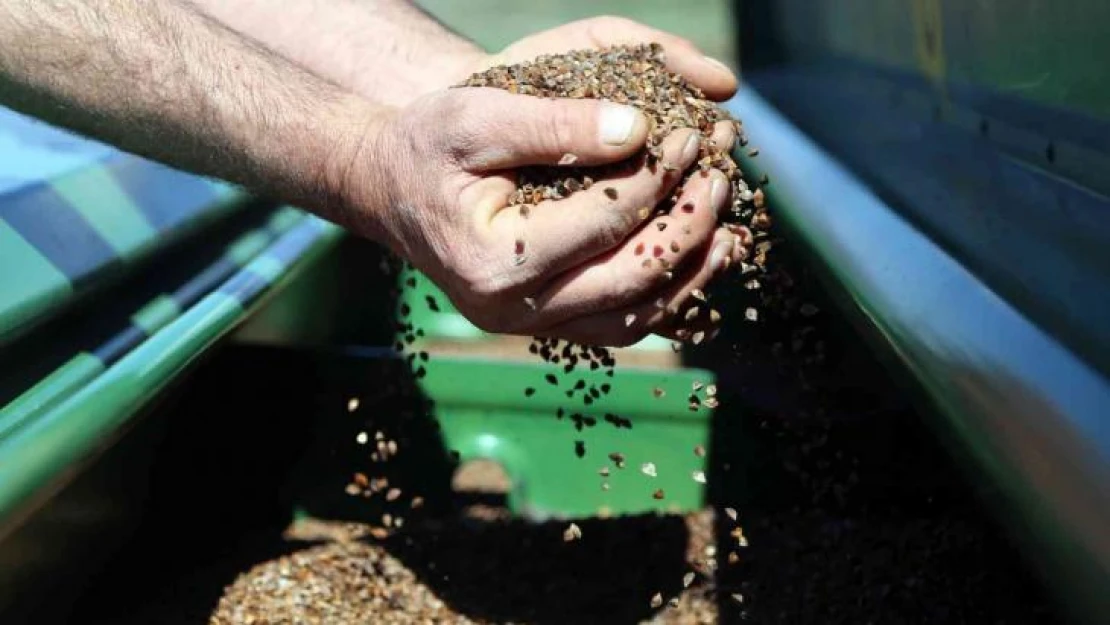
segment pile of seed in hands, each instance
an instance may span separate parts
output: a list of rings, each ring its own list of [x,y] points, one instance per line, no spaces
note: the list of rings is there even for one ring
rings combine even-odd
[[[644,152],[641,156],[649,167],[673,168],[660,162],[662,141],[672,132],[685,128],[697,129],[703,136],[696,168],[684,174],[683,183],[692,176],[716,167],[730,179],[733,189],[731,209],[721,220],[746,226],[754,233],[765,231],[770,225],[761,189],[745,177],[730,155],[731,146],[717,146],[710,140],[717,122],[730,121],[735,124],[740,145],[748,144],[741,123],[679,75],[666,69],[663,48],[658,44],[644,44],[542,56],[533,61],[510,66],[498,66],[471,77],[460,86],[501,88],[512,93],[542,97],[601,99],[636,107],[645,113],[652,125]],[[508,202],[527,216],[531,206],[542,201],[564,198],[580,190],[588,189],[597,181],[628,163],[607,167],[575,168],[576,155],[566,154],[557,166],[524,168],[519,171],[518,188]],[[748,257],[757,268],[763,266],[769,246],[754,242],[748,246]],[[655,207],[649,207],[643,217],[670,212],[682,190],[681,183],[671,198]]]
[[[732,121],[741,146],[748,144],[741,123],[679,75],[667,70],[662,46],[656,43],[540,56],[533,61],[510,66],[498,66],[472,76],[459,86],[500,88],[512,93],[542,97],[601,99],[637,107],[646,114],[652,126],[644,149],[631,163],[673,171],[673,166],[661,162],[663,140],[671,133],[682,128],[695,128],[703,137],[696,166],[685,173],[671,197],[654,207],[642,207],[640,217],[646,224],[652,216],[670,213],[689,178],[714,168],[724,173],[732,183],[732,205],[719,219],[746,227],[754,236],[741,238],[746,250],[743,273],[762,272],[771,243],[765,234],[771,223],[765,207],[763,191],[741,171],[730,155],[731,146],[716,146],[711,138],[717,122]],[[593,186],[598,181],[630,165],[626,163],[592,168],[574,167],[577,156],[567,153],[556,166],[523,167],[518,173],[518,187],[508,202],[527,218],[532,206],[545,200],[557,200]],[[538,339],[533,351],[556,353],[578,347]],[[679,330],[676,337],[698,344],[706,338],[705,333]],[[517,257],[524,258],[523,241],[515,241]],[[615,200],[616,189],[606,188],[607,196]],[[658,261],[666,273],[671,269],[661,257]]]

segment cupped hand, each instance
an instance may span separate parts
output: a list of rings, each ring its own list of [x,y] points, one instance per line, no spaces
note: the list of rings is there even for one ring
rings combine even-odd
[[[575,167],[621,162],[641,152],[648,132],[648,120],[634,108],[602,101],[534,98],[485,88],[444,90],[420,98],[384,121],[347,167],[346,201],[365,210],[365,219],[349,225],[383,241],[433,279],[467,318],[486,331],[549,336],[598,345],[627,345],[652,332],[674,333],[676,308],[712,278],[742,258],[741,234],[718,226],[718,213],[730,204],[730,186],[725,176],[713,169],[686,182],[671,214],[649,218],[647,209],[670,197],[683,174],[696,160],[700,137],[690,129],[676,131],[663,142],[662,162],[673,167],[648,167],[635,158],[629,167],[563,199],[542,201],[525,213],[507,203],[516,186],[516,168],[531,165],[556,166],[566,154],[576,155]],[[721,124],[711,140],[729,146],[735,139],[731,125]]]

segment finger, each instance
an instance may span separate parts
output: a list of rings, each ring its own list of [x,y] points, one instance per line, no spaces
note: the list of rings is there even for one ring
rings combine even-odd
[[[711,144],[726,153],[731,153],[735,145],[737,137],[735,125],[730,121],[724,121],[716,123],[710,139]]]
[[[495,58],[498,63],[512,63],[531,59],[541,54],[560,53],[575,49],[608,47],[627,44],[658,43],[663,45],[667,67],[703,91],[708,98],[718,101],[726,100],[736,92],[738,81],[733,71],[719,61],[706,56],[688,40],[625,18],[607,16],[586,19],[570,23],[525,39],[511,46]]]
[[[647,117],[634,107],[598,100],[550,99],[514,94],[490,88],[475,88],[458,91],[465,100],[449,113],[453,116],[451,126],[442,132],[448,148],[465,170],[483,172],[517,168],[522,166],[570,164],[568,160],[577,166],[589,166],[616,162],[634,155],[645,143],[649,128]]]
[[[593,315],[601,311],[626,308],[639,302],[651,300],[683,271],[690,260],[700,264],[703,248],[713,235],[719,211],[730,201],[729,183],[721,172],[712,169],[707,176],[694,176],[687,184],[674,208],[669,215],[654,219],[612,253],[579,267],[556,280],[536,296],[537,312],[543,313],[543,323],[557,323],[577,317]]]
[[[698,154],[700,139],[694,130],[684,129],[673,133],[663,142],[661,160],[654,166],[644,165],[594,183],[590,189],[578,191],[563,199],[546,201],[529,208],[526,216],[519,210],[502,210],[495,215],[491,226],[498,238],[505,239],[512,237],[521,239],[528,253],[527,272],[536,279],[567,271],[616,247],[638,228],[651,215],[655,206],[668,197],[681,178],[681,173],[694,163]]]
[[[626,346],[636,343],[649,334],[669,330],[672,335],[676,333],[685,340],[701,342],[711,335],[720,322],[720,316],[709,308],[704,290],[711,280],[729,270],[732,265],[739,262],[742,253],[735,234],[724,228],[718,228],[698,251],[697,260],[654,299],[597,315],[582,316],[543,330],[537,335],[556,337],[587,345]],[[704,323],[696,329],[682,328],[679,324]],[[684,318],[690,310],[695,310],[689,322]]]

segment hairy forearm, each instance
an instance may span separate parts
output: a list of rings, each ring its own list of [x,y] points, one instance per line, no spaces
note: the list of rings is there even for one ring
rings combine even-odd
[[[472,43],[448,30],[408,0],[286,0],[276,3],[271,0],[189,0],[197,7],[233,29],[256,40],[315,73],[381,104],[402,105],[420,95],[449,85],[461,79],[467,71],[478,64],[484,53]]]
[[[123,0],[7,0],[0,4],[0,103],[181,169],[227,179],[305,206],[344,222],[342,188],[345,164],[358,149],[357,143],[372,135],[375,120],[387,113],[248,41],[176,0],[127,1]]]

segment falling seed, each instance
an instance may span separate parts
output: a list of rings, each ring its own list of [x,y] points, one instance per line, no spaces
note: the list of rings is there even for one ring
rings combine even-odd
[[[695,578],[695,572],[687,572],[683,577],[682,584],[683,588],[687,588],[691,585]]]
[[[728,555],[727,560],[730,565],[734,565],[739,562],[739,558],[738,554],[734,552],[730,552]]]
[[[668,600],[668,607],[672,609],[677,609],[680,604],[679,597],[673,597]]]
[[[397,444],[394,440],[389,440],[386,444],[386,448],[391,456],[396,455],[398,448]]]
[[[666,393],[664,389],[660,387],[653,387],[652,393],[655,398],[660,398],[664,397]]]
[[[657,472],[656,467],[653,462],[649,462],[642,464],[641,469],[642,473],[651,477],[657,477]]]
[[[552,385],[558,385],[558,378],[553,374],[549,373],[545,375],[545,381]]]
[[[748,156],[753,158],[758,156],[760,152],[761,151],[757,148],[752,148],[748,150]]]
[[[531,387],[528,387],[524,389],[524,393],[526,397],[530,397],[534,395],[535,393],[535,388]]]
[[[706,456],[706,451],[704,446],[700,445],[696,445],[694,448],[694,454],[696,457],[703,458]]]
[[[706,395],[710,397],[716,396],[718,391],[716,384],[709,384],[706,388]]]
[[[358,409],[360,402],[359,398],[350,398],[347,403],[347,408],[348,412],[353,412]]]
[[[353,482],[362,488],[367,488],[370,484],[369,478],[364,474],[360,472],[356,472],[353,476]]]
[[[360,432],[356,437],[356,441],[359,445],[363,445],[367,443],[369,439],[369,435],[365,432]]]
[[[523,300],[526,305],[532,310],[536,310],[537,308],[536,300],[532,297],[524,297]]]
[[[411,501],[410,506],[413,509],[418,509],[422,507],[424,502],[423,498],[419,496],[415,496]]]
[[[560,159],[558,163],[561,166],[565,166],[574,164],[578,160],[577,156],[571,153],[565,153]]]
[[[678,342],[673,342],[672,341],[671,346],[672,351],[676,352],[676,353],[680,352],[682,348],[682,344]]]
[[[610,471],[609,467],[605,466],[604,466],[599,469],[599,475],[603,477],[609,477],[610,475]]]
[[[611,187],[606,187],[603,192],[609,199],[614,201],[618,199],[619,195],[616,189]]]
[[[626,327],[630,327],[634,323],[636,319],[636,315],[631,313],[626,315],[624,320]]]
[[[690,296],[700,301],[705,302],[706,300],[706,296],[702,290],[695,288],[690,291]]]
[[[657,594],[653,595],[650,601],[650,607],[654,609],[662,606],[663,602],[663,596],[659,593],[655,593]]]
[[[573,522],[564,530],[563,537],[564,542],[570,542],[581,539],[582,534],[581,530],[578,525]]]
[[[673,279],[673,272],[671,271],[664,271],[661,275],[665,282],[666,281]]]
[[[602,482],[601,487],[602,491],[607,491],[611,488],[608,482]]]
[[[722,317],[720,312],[712,308],[709,313],[710,323],[716,324],[720,322]]]
[[[736,522],[738,519],[738,514],[735,509],[730,507],[726,507],[725,510],[726,514],[732,521]]]
[[[699,312],[699,308],[697,306],[693,306],[686,311],[684,318],[687,321],[691,321],[697,316]]]
[[[719,405],[719,400],[715,397],[707,397],[703,402],[706,407],[712,409],[716,409]]]
[[[711,558],[716,557],[717,550],[715,545],[707,545],[704,549],[704,553],[706,557]]]
[[[707,483],[707,480],[704,472],[700,470],[695,470],[692,474],[693,481],[703,484]]]
[[[613,462],[618,469],[624,468],[625,462],[625,458],[623,454],[619,452],[613,452],[608,455],[609,459]]]
[[[748,307],[745,311],[745,319],[751,322],[754,322],[758,320],[758,311],[752,307]]]
[[[735,603],[740,604],[744,604],[744,599],[742,594],[738,593],[731,593],[731,597]]]
[[[663,489],[658,489],[653,492],[652,496],[656,500],[661,500],[665,498],[665,494]]]
[[[387,492],[385,497],[387,501],[392,502],[398,499],[401,495],[401,490],[397,488],[390,488]]]
[[[698,331],[692,334],[691,339],[694,345],[700,344],[704,339],[705,335],[705,331]]]
[[[348,483],[345,488],[345,493],[351,496],[357,496],[362,492],[358,485],[352,483]]]
[[[661,310],[666,308],[667,304],[664,298],[658,298],[655,302],[654,304],[657,309],[661,309]]]

